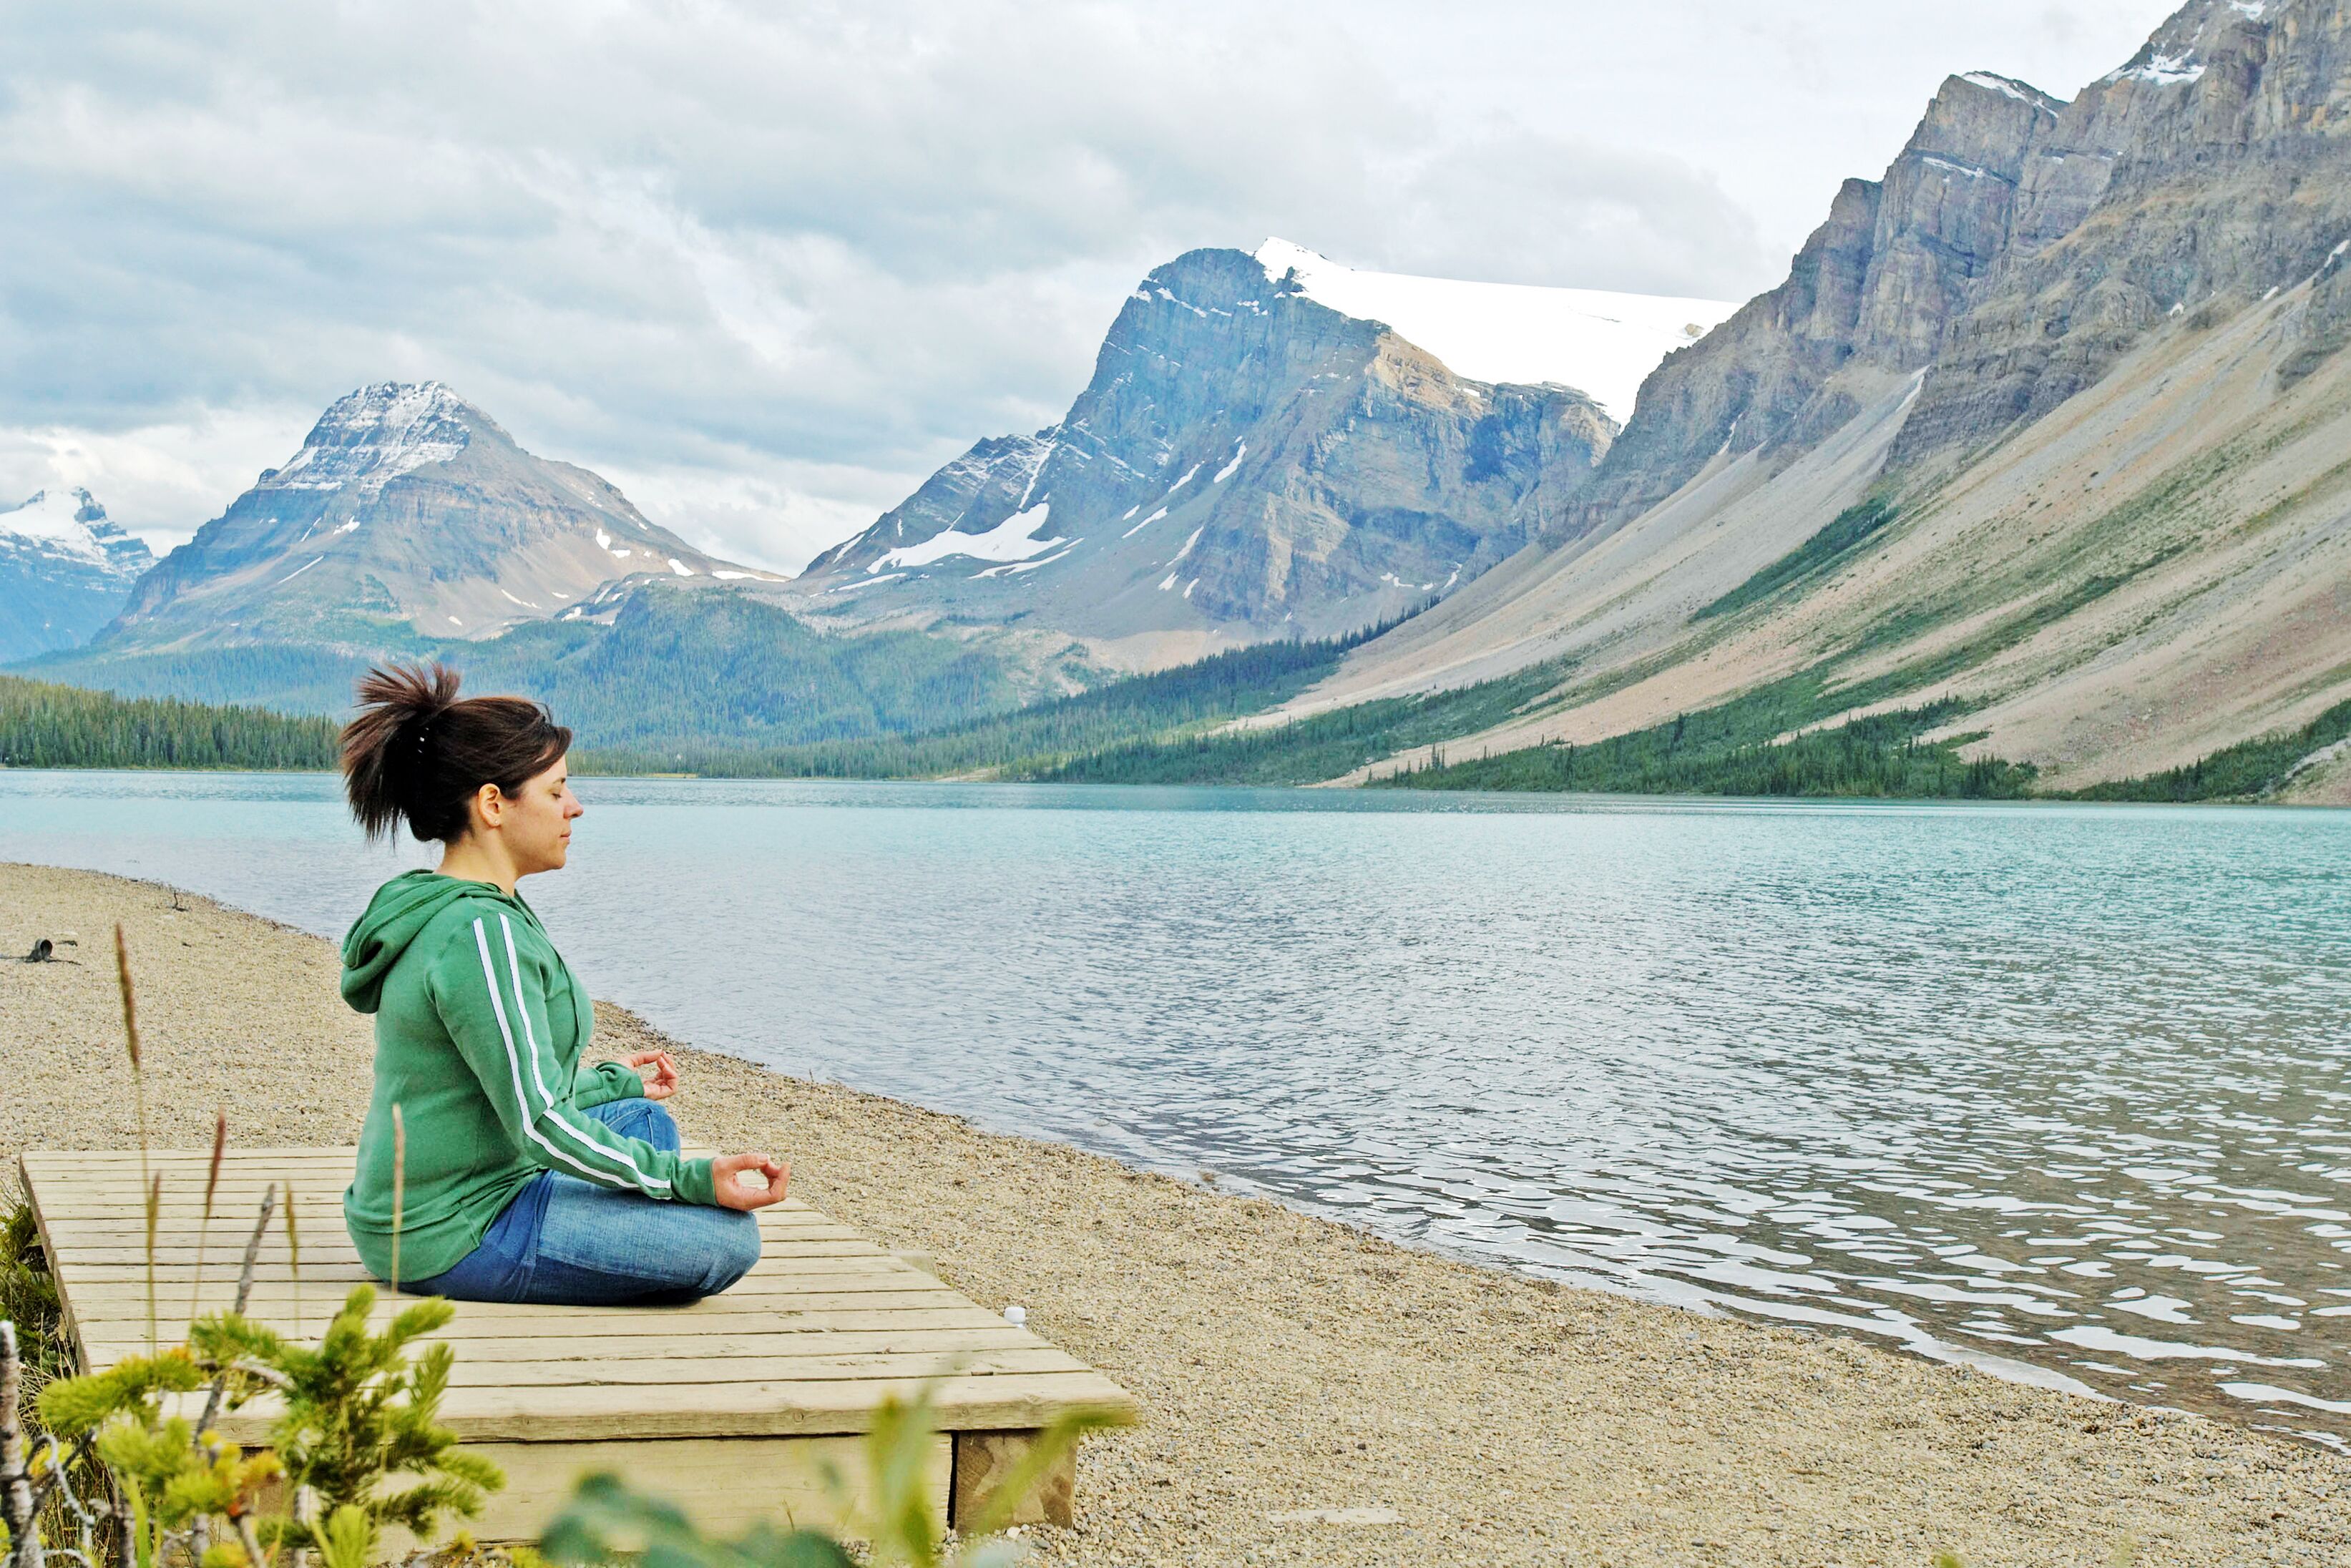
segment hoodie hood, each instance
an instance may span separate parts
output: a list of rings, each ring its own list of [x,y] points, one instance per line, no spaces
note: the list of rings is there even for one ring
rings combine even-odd
[[[381,886],[342,942],[341,995],[347,1003],[363,1015],[376,1012],[386,976],[409,946],[444,909],[462,899],[485,896],[505,903],[505,895],[488,883],[455,878],[422,869],[403,873]]]

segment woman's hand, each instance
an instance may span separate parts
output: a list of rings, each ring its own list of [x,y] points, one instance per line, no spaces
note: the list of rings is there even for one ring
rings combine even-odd
[[[752,1211],[781,1201],[786,1197],[790,1167],[764,1154],[746,1153],[715,1157],[711,1166],[716,1202],[721,1207],[737,1211]],[[765,1186],[744,1185],[737,1178],[747,1172]]]
[[[665,1050],[636,1053],[622,1059],[622,1064],[637,1071],[643,1083],[643,1098],[655,1101],[666,1099],[676,1092],[679,1080],[679,1069],[674,1058]]]

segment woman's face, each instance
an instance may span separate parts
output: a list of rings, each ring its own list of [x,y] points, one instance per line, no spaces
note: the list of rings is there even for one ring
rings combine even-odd
[[[518,876],[561,868],[566,864],[572,821],[584,813],[584,807],[569,789],[567,762],[559,758],[551,767],[526,781],[517,796],[501,801],[499,833]]]

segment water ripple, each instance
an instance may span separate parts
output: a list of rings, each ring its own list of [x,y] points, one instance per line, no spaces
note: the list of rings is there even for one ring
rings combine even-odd
[[[696,1041],[1177,1170],[1510,1266],[1719,1311],[1851,1333],[2064,1386],[2218,1412],[2343,1447],[2351,1429],[2351,967],[2350,817],[2335,812],[1441,800],[1328,793],[589,782],[578,866],[533,895],[590,986]],[[324,780],[0,774],[0,854],[160,875],[332,935],[392,861],[356,846]]]

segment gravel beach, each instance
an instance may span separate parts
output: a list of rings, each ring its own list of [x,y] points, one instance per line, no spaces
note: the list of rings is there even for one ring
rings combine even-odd
[[[1918,1565],[1949,1550],[1970,1564],[2108,1564],[2132,1550],[2142,1565],[2351,1562],[2351,1460],[2220,1423],[2025,1388],[1834,1338],[1751,1326],[1529,1280],[1389,1244],[1350,1228],[1056,1145],[985,1133],[960,1119],[674,1045],[624,1010],[599,1005],[599,1046],[610,1053],[669,1043],[685,1065],[675,1109],[690,1140],[772,1149],[794,1164],[795,1192],[892,1246],[934,1251],[944,1277],[987,1307],[1025,1304],[1031,1326],[1126,1385],[1145,1406],[1141,1426],[1091,1441],[1081,1460],[1078,1529],[1033,1534],[1040,1562],[1073,1564],[1658,1563]],[[354,1138],[368,1089],[370,1028],[338,1000],[334,948],[318,938],[158,885],[81,872],[0,864],[0,954],[71,936],[63,964],[0,964],[0,1157],[38,1147],[130,1146],[136,1133],[114,984],[110,930],[124,923],[138,979],[158,1143],[198,1146],[225,1103],[237,1144],[342,1143]]]

